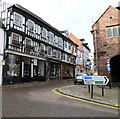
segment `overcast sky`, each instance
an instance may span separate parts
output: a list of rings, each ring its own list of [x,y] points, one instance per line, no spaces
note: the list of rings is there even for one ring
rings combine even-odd
[[[93,50],[92,34],[90,33],[91,29],[91,27],[93,24],[100,16],[109,6],[110,5],[114,7],[117,7],[118,5],[118,1],[120,0],[1,0],[4,2],[15,4],[17,3],[21,5],[37,15],[53,26],[59,30],[67,30],[71,33],[73,33],[76,37],[80,39],[84,38],[86,42],[88,42],[90,48]]]

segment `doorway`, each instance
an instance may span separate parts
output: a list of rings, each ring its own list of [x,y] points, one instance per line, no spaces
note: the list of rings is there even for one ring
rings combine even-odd
[[[115,55],[117,56],[112,57],[110,61],[111,70],[111,74],[112,82],[120,82],[120,55]]]
[[[25,64],[24,67],[24,75],[25,81],[30,81],[31,76],[30,65],[29,64]]]

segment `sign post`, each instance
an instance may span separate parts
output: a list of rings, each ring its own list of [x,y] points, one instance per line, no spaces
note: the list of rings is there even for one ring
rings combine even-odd
[[[90,84],[91,86],[91,98],[93,98],[93,85],[101,85],[102,87],[102,96],[104,96],[104,86],[108,84],[109,80],[106,76],[86,76],[88,77],[84,77],[83,81],[84,79],[84,84],[87,85],[88,85],[88,90],[90,94]]]
[[[111,77],[110,73],[111,69],[110,64],[110,59],[108,57],[107,62],[106,69],[109,75],[110,80],[109,85],[110,90],[111,88]]]
[[[93,98],[93,83],[91,86],[91,98]]]

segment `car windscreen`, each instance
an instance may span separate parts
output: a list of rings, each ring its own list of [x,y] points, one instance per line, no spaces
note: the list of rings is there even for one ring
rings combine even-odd
[[[82,72],[81,74],[77,74],[76,76],[82,76],[83,74]]]

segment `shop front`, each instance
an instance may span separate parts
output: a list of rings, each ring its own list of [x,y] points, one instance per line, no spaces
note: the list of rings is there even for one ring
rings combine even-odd
[[[73,65],[68,64],[64,63],[62,65],[62,75],[63,79],[70,79],[75,77],[75,66]]]
[[[6,62],[4,68],[3,80],[3,84],[11,84],[15,83],[28,82],[37,80],[42,81],[40,80],[45,80],[46,78],[46,70],[44,70],[45,68],[45,61],[44,61],[30,57],[23,56],[19,55],[13,54],[8,53],[6,56]]]
[[[53,80],[57,80],[61,79],[61,63],[60,62],[48,60],[48,61],[47,65],[48,63],[47,68],[47,75],[48,79]]]

